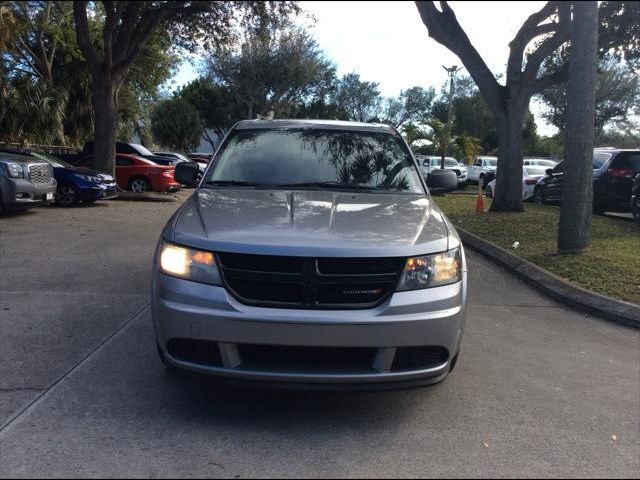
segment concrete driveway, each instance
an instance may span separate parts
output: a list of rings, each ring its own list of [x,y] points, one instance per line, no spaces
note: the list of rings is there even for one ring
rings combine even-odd
[[[179,204],[112,202],[87,208],[67,209],[50,208],[0,219],[0,477],[496,477],[638,477],[640,473],[640,341],[638,331],[575,312],[544,297],[489,262],[471,253],[469,257],[471,280],[468,325],[457,370],[443,384],[427,389],[378,393],[296,393],[227,388],[170,376],[157,359],[148,305],[152,251],[163,224]]]

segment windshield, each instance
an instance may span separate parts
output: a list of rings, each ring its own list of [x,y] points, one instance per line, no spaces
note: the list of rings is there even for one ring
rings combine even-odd
[[[552,160],[540,159],[527,159],[528,162],[530,162],[530,165],[537,166],[544,166],[550,168],[552,168],[558,163]]]
[[[611,157],[611,153],[600,153],[596,152],[593,156],[593,169],[600,169],[604,164]]]
[[[221,148],[216,160],[205,181],[204,185],[308,188],[317,189],[351,189],[390,190],[424,194],[420,178],[410,154],[401,140],[390,134],[368,132],[312,129],[257,130],[238,130],[232,133]]]
[[[31,152],[32,156],[36,157],[42,160],[44,160],[51,164],[55,168],[74,168],[73,166],[66,162],[58,158],[44,153],[36,152]]]
[[[484,159],[483,161],[485,166],[497,167],[497,159]]]
[[[544,166],[526,166],[528,167],[524,167],[525,174],[529,176],[544,176],[548,167]]]
[[[151,156],[155,155],[152,152],[142,145],[138,144],[131,144],[131,147],[138,151],[139,154],[146,156]]]
[[[456,160],[451,158],[445,158],[445,166],[452,167],[458,167],[460,166]]]

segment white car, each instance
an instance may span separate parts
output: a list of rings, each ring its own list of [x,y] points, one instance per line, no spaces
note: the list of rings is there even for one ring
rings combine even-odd
[[[431,172],[441,168],[441,156],[426,156],[418,155],[416,158],[420,166],[421,173],[426,180]],[[456,174],[458,182],[458,187],[460,188],[465,186],[467,182],[467,167],[458,163],[457,159],[450,157],[445,157],[445,169],[449,170],[453,170]]]
[[[540,178],[543,178],[546,174],[547,166],[525,166],[523,169],[523,200],[528,200],[533,198],[535,186]],[[487,197],[492,198],[495,191],[496,181],[494,178],[487,186],[485,192]]]
[[[474,163],[468,170],[468,182],[478,183],[488,173],[495,173],[497,169],[497,165],[498,159],[494,156],[479,156]]]
[[[549,168],[554,168],[559,162],[550,159],[530,158],[523,159],[523,166],[539,166]]]

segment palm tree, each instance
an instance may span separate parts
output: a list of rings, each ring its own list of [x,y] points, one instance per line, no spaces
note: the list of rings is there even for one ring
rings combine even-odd
[[[476,137],[468,135],[459,135],[453,138],[457,147],[461,153],[464,159],[466,164],[472,164],[476,157],[484,151],[481,145],[480,140]]]

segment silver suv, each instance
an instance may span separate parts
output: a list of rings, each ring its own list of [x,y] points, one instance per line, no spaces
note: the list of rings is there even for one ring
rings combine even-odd
[[[0,211],[25,211],[32,208],[49,204],[54,200],[57,186],[52,167],[49,163],[24,155],[14,153],[0,152]]]
[[[386,125],[325,121],[241,121],[227,135],[199,183],[197,167],[183,162],[176,167],[176,180],[199,187],[166,224],[153,261],[152,314],[160,357],[167,366],[230,379],[257,381],[281,386],[375,388],[427,385],[442,381],[456,364],[464,327],[467,285],[465,254],[457,233],[431,197],[410,151],[398,132]],[[444,170],[432,176],[431,190],[454,190],[458,184],[454,173]]]

